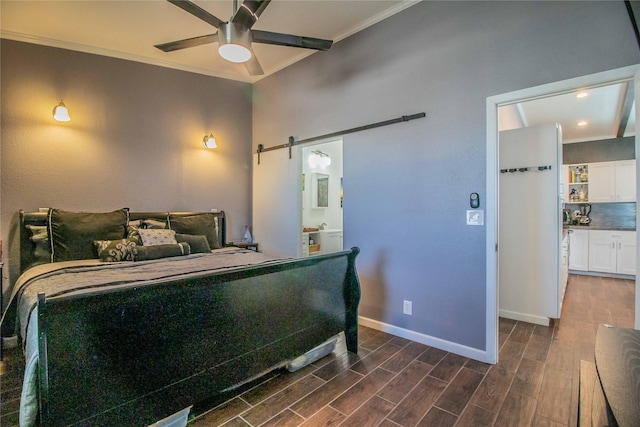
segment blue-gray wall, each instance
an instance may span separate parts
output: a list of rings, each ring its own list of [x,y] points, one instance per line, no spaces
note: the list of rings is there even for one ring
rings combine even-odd
[[[1,72],[0,77],[1,197],[2,229],[5,296],[19,273],[18,230],[18,211],[51,206],[68,210],[105,211],[127,207],[137,211],[207,211],[212,208],[225,209],[229,219],[228,238],[240,238],[251,214],[251,128],[249,84],[102,56],[2,39],[0,43]],[[54,122],[51,109],[63,98],[72,119],[67,123]],[[202,143],[203,136],[213,131],[219,143],[216,150],[206,149]]]
[[[253,148],[286,143],[289,135],[305,138],[414,113],[425,111],[428,118],[345,136],[344,143],[344,247],[359,246],[362,251],[357,263],[362,285],[361,316],[484,351],[486,344],[486,284],[485,228],[464,225],[470,192],[479,192],[482,205],[486,197],[486,98],[497,94],[639,63],[640,52],[623,2],[434,2],[423,2],[336,44],[327,52],[316,54],[254,84]],[[413,316],[402,315],[402,300],[413,300]]]

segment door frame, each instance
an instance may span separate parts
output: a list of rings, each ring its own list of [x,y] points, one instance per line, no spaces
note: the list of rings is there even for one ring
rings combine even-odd
[[[487,309],[486,328],[487,357],[489,363],[497,363],[499,342],[498,323],[499,310],[498,243],[499,196],[498,191],[499,164],[498,160],[498,108],[502,106],[576,91],[576,90],[607,85],[627,81],[634,81],[634,87],[636,126],[640,123],[640,109],[637,102],[640,98],[640,64],[551,83],[488,97],[486,101],[487,118],[486,122],[487,140],[486,147],[486,169],[487,173],[486,192],[487,207],[486,218],[486,280],[487,286],[486,303]],[[635,328],[640,329],[640,280],[636,275],[635,310]],[[639,136],[636,130],[635,143],[636,153],[640,152]],[[636,183],[640,184],[640,174],[637,167],[638,160],[636,155]],[[640,211],[636,209],[636,224],[640,223]],[[640,233],[636,233],[636,245],[640,248]],[[637,186],[636,200],[640,200],[640,185]],[[636,262],[640,266],[640,251],[637,251]]]

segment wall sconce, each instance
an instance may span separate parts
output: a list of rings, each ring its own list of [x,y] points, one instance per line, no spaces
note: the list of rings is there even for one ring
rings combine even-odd
[[[312,151],[308,159],[309,166],[313,168],[325,169],[331,164],[331,160],[329,155],[320,151]]]
[[[69,114],[67,107],[65,105],[62,100],[61,100],[59,104],[53,108],[53,116],[56,121],[61,122],[67,122],[71,120]]]
[[[215,138],[212,133],[209,136],[205,135],[203,138],[203,143],[206,148],[211,148],[209,149],[217,148],[217,144]]]

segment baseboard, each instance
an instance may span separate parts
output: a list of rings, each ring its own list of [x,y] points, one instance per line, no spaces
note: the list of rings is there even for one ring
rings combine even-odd
[[[591,276],[602,277],[615,278],[631,280],[635,280],[637,276],[633,275],[628,275],[613,273],[595,272],[591,271],[573,270],[568,270],[569,274],[580,275]]]
[[[487,363],[490,363],[486,351],[473,348],[463,345],[410,330],[399,327],[375,320],[361,316],[359,316],[359,323],[364,326],[381,331],[433,347],[449,352]]]
[[[503,318],[520,321],[545,326],[549,326],[550,322],[548,317],[539,316],[516,312],[509,311],[505,310],[499,310],[499,316]]]

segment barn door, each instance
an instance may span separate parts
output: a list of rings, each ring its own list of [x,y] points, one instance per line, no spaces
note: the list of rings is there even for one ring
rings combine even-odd
[[[259,243],[259,250],[271,255],[297,257],[300,255],[302,230],[301,195],[301,183],[302,175],[300,155],[301,157],[301,148],[293,146],[291,160],[287,149],[264,152],[260,154],[260,164],[258,164],[258,154],[253,155],[253,230],[255,241]]]

